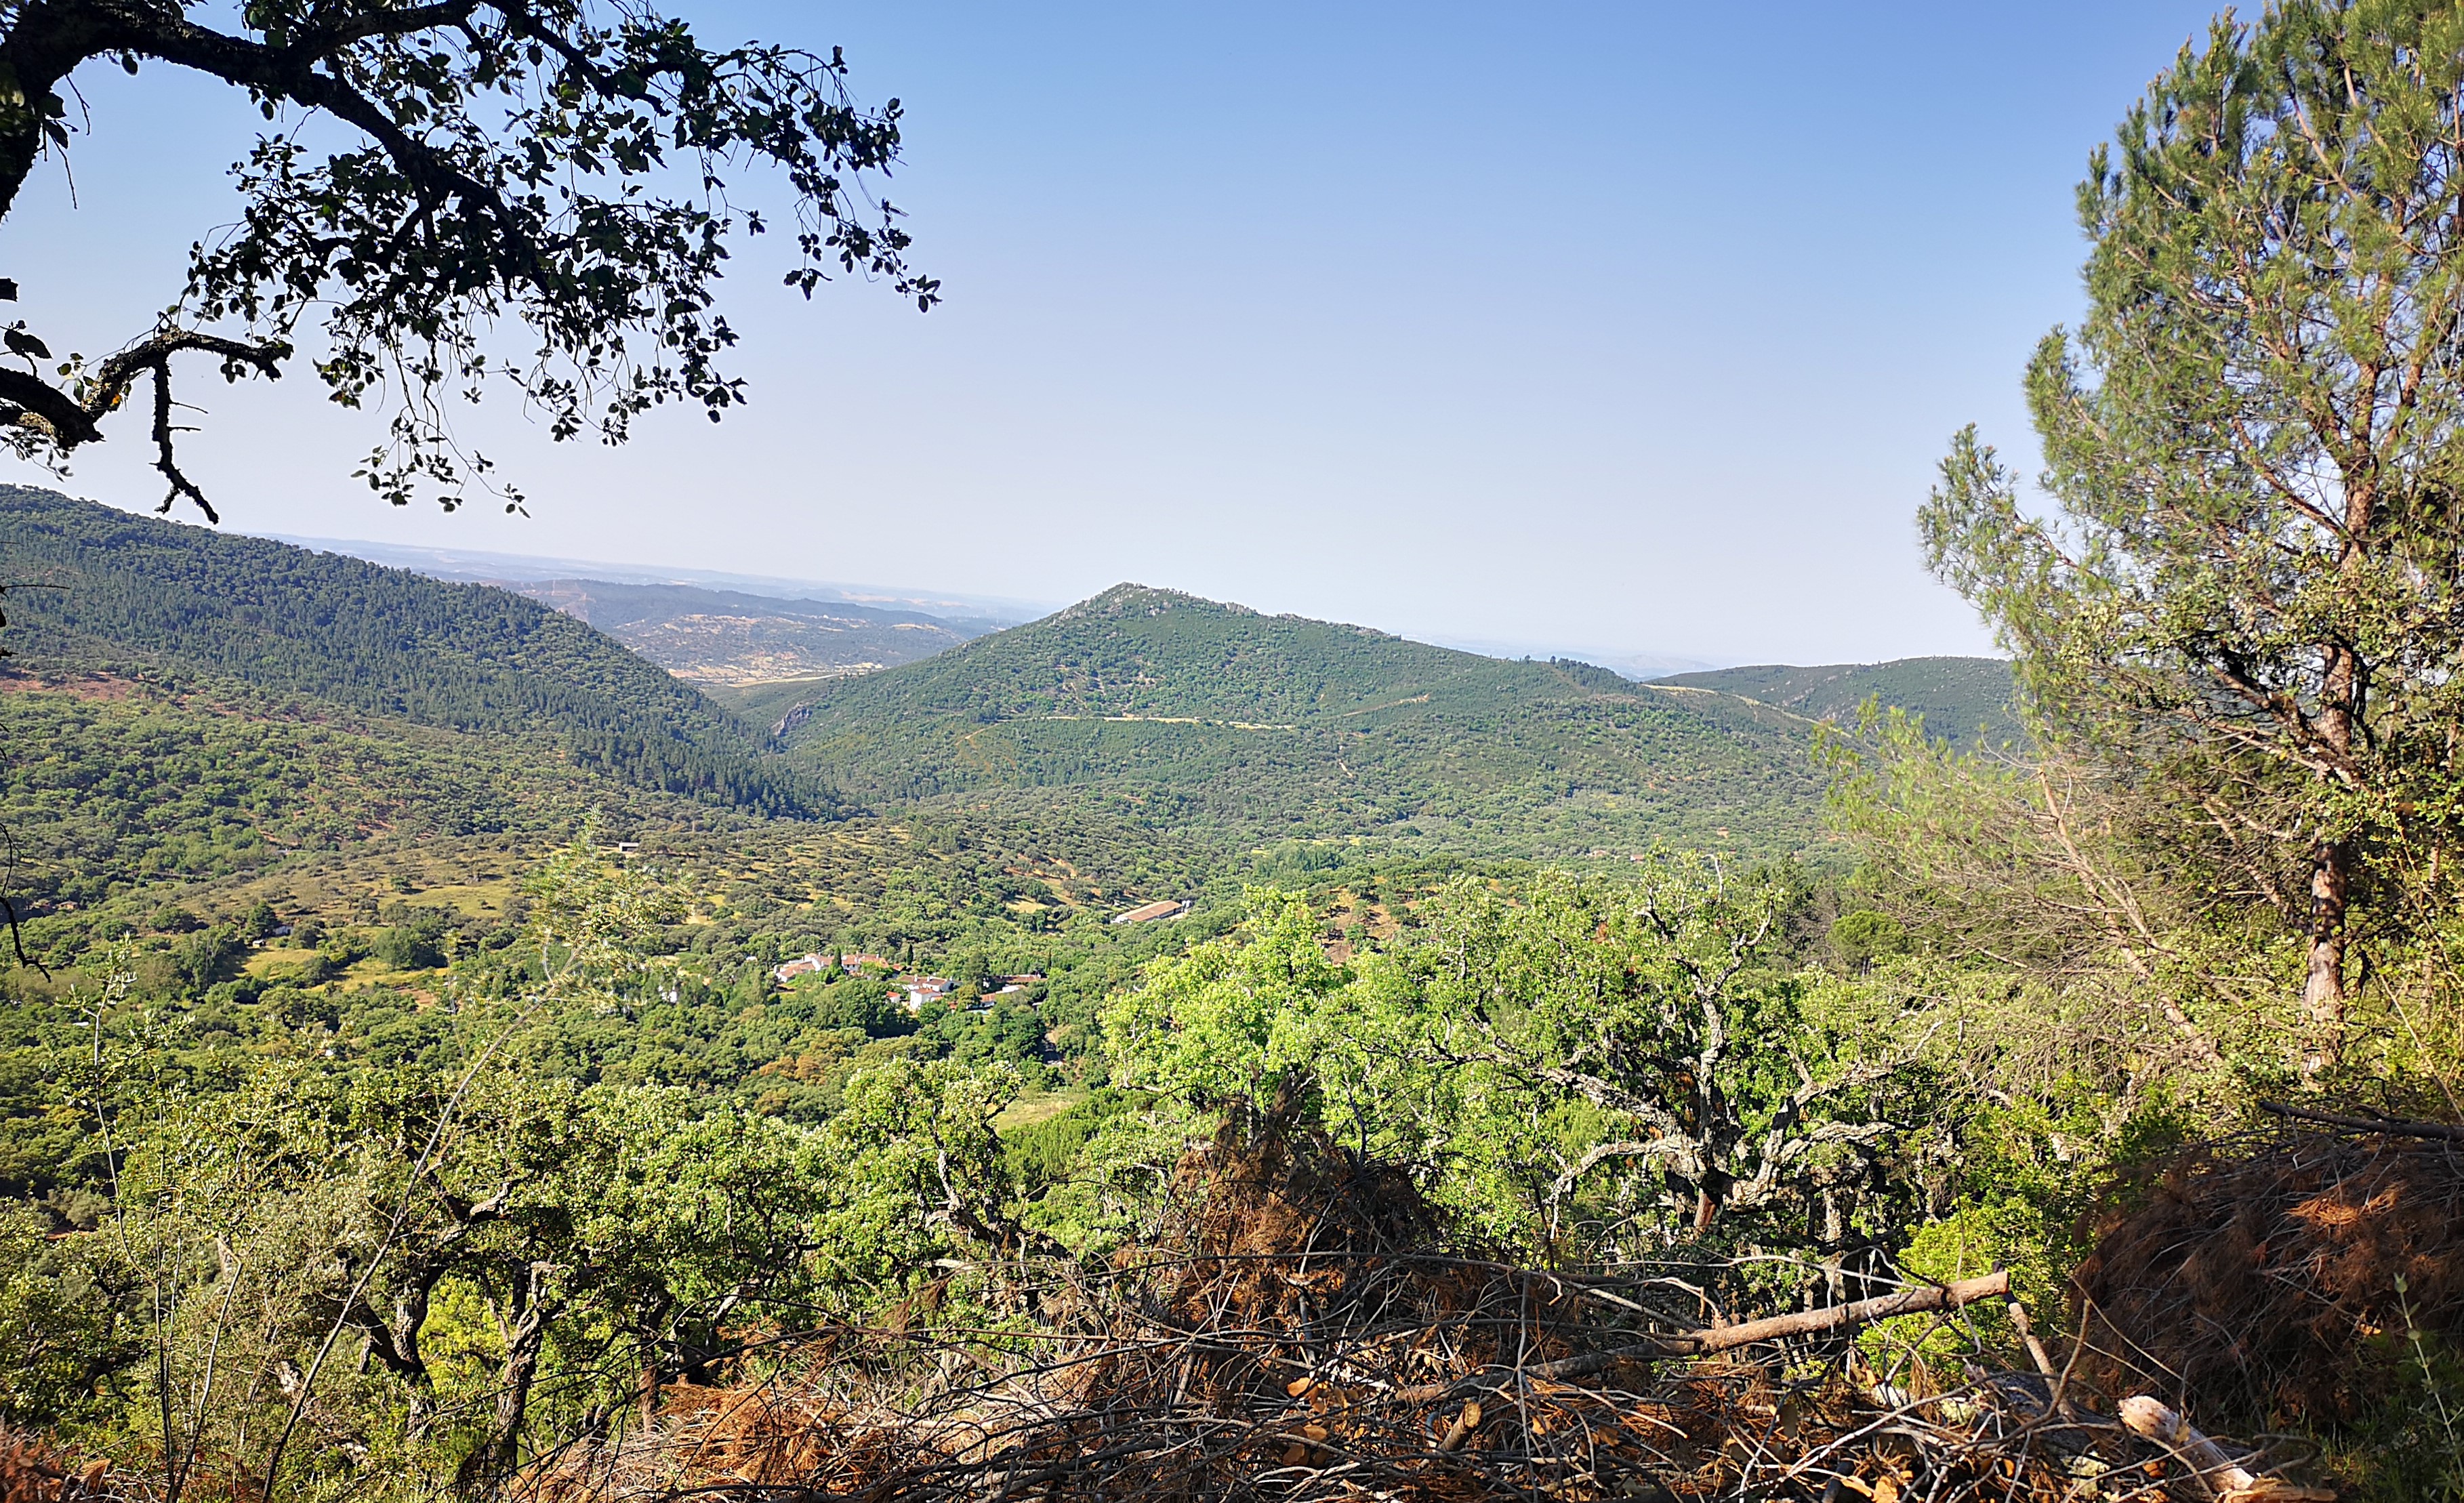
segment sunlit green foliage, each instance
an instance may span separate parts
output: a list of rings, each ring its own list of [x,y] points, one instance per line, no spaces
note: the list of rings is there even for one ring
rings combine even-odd
[[[1467,882],[1441,894],[1402,940],[1340,969],[1320,954],[1313,917],[1286,895],[1258,892],[1243,931],[1150,968],[1146,984],[1106,1008],[1107,1039],[1123,1079],[1199,1111],[1230,1105],[1262,1116],[1305,1094],[1331,1133],[1379,1158],[1429,1166],[1432,1192],[1485,1237],[1529,1251],[1622,1248],[1639,1256],[1714,1230],[1836,1254],[1877,1248],[1916,1192],[1911,1160],[1924,1120],[1917,1094],[1927,1080],[1907,1016],[1874,1011],[1844,988],[1775,965],[1784,889],[1770,879],[1733,879],[1706,862],[1669,859],[1626,881],[1548,875],[1506,895]]]
[[[1332,999],[1353,977],[1322,953],[1317,917],[1294,895],[1261,888],[1248,894],[1249,918],[1239,932],[1150,965],[1143,983],[1106,1007],[1102,1026],[1122,1084],[1162,1092],[1202,1114],[1232,1105],[1262,1115],[1292,1085],[1314,1086],[1333,1039],[1328,1033],[1330,1017],[1341,1014]]]

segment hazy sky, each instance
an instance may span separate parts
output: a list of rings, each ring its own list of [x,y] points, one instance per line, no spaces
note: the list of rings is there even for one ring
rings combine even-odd
[[[231,388],[193,369],[187,395],[209,408],[186,460],[234,527],[1069,601],[1124,579],[1422,635],[1713,660],[1836,661],[1986,648],[1970,611],[1921,570],[1910,519],[1952,431],[1973,419],[2009,451],[2029,452],[2016,378],[2031,344],[2079,307],[2073,193],[2089,149],[2211,11],[2208,4],[1334,5],[678,4],[708,37],[846,46],[860,95],[906,101],[909,161],[890,186],[949,300],[923,317],[880,286],[837,283],[807,303],[778,287],[772,252],[742,259],[727,298],[754,404],[718,427],[674,409],[648,420],[626,451],[555,444],[499,402],[464,426],[532,497],[531,517],[388,509],[347,478],[383,420],[324,405],[311,377]],[[225,171],[257,125],[241,99],[153,66],[133,80],[109,65],[77,76],[93,122],[70,161],[41,167],[0,234],[0,266],[24,284],[22,312],[54,346],[99,353],[140,332],[175,290],[187,245],[231,215]],[[132,507],[159,498],[135,413],[78,461],[67,490]]]

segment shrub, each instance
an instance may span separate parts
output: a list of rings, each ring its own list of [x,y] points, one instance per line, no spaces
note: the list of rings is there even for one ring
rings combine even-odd
[[[173,951],[172,962],[179,981],[190,991],[201,993],[217,982],[231,979],[247,952],[236,932],[229,926],[217,925],[184,937]]]
[[[321,985],[341,973],[343,969],[324,951],[310,951],[286,966],[276,966],[272,974],[275,985]]]
[[[83,1256],[87,1237],[49,1238],[49,1217],[31,1205],[0,1206],[0,1342],[11,1354],[0,1365],[0,1419],[16,1426],[48,1425],[72,1416],[90,1402],[97,1379],[122,1364],[129,1354],[116,1328],[111,1303]]]
[[[1846,968],[1862,971],[1881,960],[1908,953],[1912,946],[1909,937],[1899,920],[1879,911],[1859,909],[1842,915],[1830,928],[1831,946]]]
[[[418,930],[399,925],[380,931],[369,949],[372,956],[392,969],[400,971],[427,969],[444,964],[444,956],[434,940]]]

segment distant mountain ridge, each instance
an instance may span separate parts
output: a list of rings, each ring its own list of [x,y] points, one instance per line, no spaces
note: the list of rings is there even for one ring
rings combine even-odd
[[[2009,662],[1993,658],[1929,656],[1873,663],[1817,666],[1756,665],[1680,674],[1651,680],[1658,685],[1709,690],[1749,698],[1815,719],[1852,722],[1866,698],[1922,715],[1929,735],[1961,742],[1980,739],[1993,744],[2019,740],[2025,733],[2013,711],[2014,683]]]
[[[762,596],[690,586],[630,584],[585,579],[505,583],[500,586],[585,622],[678,676],[704,686],[738,687],[784,680],[850,676],[927,657],[993,629],[991,622],[950,622],[920,612],[841,603]]]
[[[135,839],[150,808],[206,802],[145,838],[174,869],[198,869],[177,845],[203,829],[227,852],[259,837],[282,849],[367,829],[542,829],[587,799],[591,781],[751,814],[803,818],[981,808],[1037,823],[1078,813],[1236,849],[1297,839],[1389,838],[1485,856],[1613,858],[1666,844],[1784,857],[1822,846],[1822,785],[1808,754],[1812,719],[1849,714],[1869,693],[1925,713],[1932,727],[2008,724],[2008,666],[1981,658],[1723,671],[1644,685],[1586,661],[1511,661],[1424,644],[1371,628],[1262,611],[1127,583],[1026,625],[948,644],[927,614],[826,602],[757,602],[722,591],[577,582],[539,588],[573,615],[515,593],[129,514],[36,490],[0,487],[0,541],[15,579],[66,586],[13,592],[0,709],[26,737],[67,737],[77,748],[57,779],[32,762],[3,770],[66,823],[117,736],[143,736],[161,764],[135,758],[108,806]],[[803,645],[793,666],[832,671],[901,635],[943,650],[861,674],[713,684],[707,696],[577,617],[620,632],[746,636],[705,649],[705,664],[769,650],[745,622],[789,622],[827,638],[836,662]],[[261,816],[246,812],[252,786],[278,792]],[[98,851],[121,838],[79,827]]]
[[[1638,682],[1652,681],[1678,674],[1709,671],[1713,662],[1698,657],[1588,645],[1578,642],[1539,643],[1457,635],[1443,632],[1414,633],[1414,639],[1443,647],[1504,659],[1577,659],[1615,671],[1622,676]]]
[[[444,731],[513,736],[549,743],[580,768],[644,789],[758,813],[808,818],[835,813],[836,796],[771,753],[762,736],[674,677],[578,621],[499,588],[451,584],[348,557],[139,516],[41,490],[0,486],[0,544],[15,579],[57,586],[11,591],[8,640],[22,668],[41,672],[98,670],[219,678]]]
[[[1145,585],[1122,585],[1039,621],[976,639],[932,658],[802,692],[742,696],[747,711],[776,717],[794,760],[873,805],[1106,799],[1161,825],[1211,826],[1239,838],[1393,834],[1507,853],[1559,856],[1667,842],[1786,853],[1818,842],[1820,794],[1802,720],[1726,696],[1695,696],[1640,686],[1594,664],[1512,662],[1411,641],[1375,629],[1261,612]]]
[[[459,583],[530,583],[561,579],[587,579],[632,585],[688,586],[741,593],[762,598],[855,605],[921,612],[952,623],[973,623],[981,630],[1018,624],[1050,611],[1048,603],[886,586],[839,583],[662,565],[658,566],[456,548],[446,548],[288,535],[271,535],[276,541],[319,551],[338,553]]]

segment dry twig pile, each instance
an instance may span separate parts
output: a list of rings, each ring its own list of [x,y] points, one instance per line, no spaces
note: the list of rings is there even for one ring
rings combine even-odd
[[[815,1339],[800,1363],[737,1388],[671,1390],[664,1413],[635,1433],[561,1457],[521,1480],[523,1489],[554,1503],[645,1503],[715,1493],[744,1498],[1181,1500],[1780,1498],[1815,1500],[2185,1500],[2282,1493],[2256,1458],[2191,1451],[2183,1434],[2155,1442],[2089,1408],[2085,1387],[2053,1375],[1970,1369],[1963,1382],[1918,1398],[1859,1373],[1849,1321],[1835,1310],[1705,1331],[1688,1319],[1700,1305],[1650,1275],[1548,1273],[1439,1252],[1434,1221],[1405,1175],[1351,1160],[1331,1145],[1271,1132],[1205,1156],[1189,1216],[1111,1268],[1014,1291],[1039,1307],[1018,1331],[839,1332]],[[2000,1278],[1909,1291],[1884,1309],[1939,1311],[2002,1292]]]

